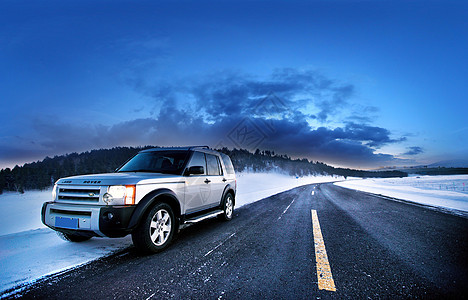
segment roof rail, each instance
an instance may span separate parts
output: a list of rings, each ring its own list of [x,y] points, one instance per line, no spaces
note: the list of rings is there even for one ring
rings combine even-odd
[[[207,145],[203,146],[193,146],[189,147],[189,151],[190,150],[194,148],[203,148],[210,149],[209,146],[205,146]]]

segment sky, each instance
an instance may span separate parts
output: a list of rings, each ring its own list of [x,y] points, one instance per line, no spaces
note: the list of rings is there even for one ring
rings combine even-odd
[[[325,162],[335,166],[370,169],[386,166],[403,166],[429,164],[437,161],[468,158],[467,89],[468,83],[468,2],[461,1],[136,1],[7,1],[0,2],[0,169],[68,153],[120,146],[171,146],[204,145],[219,147],[269,150],[295,157]]]

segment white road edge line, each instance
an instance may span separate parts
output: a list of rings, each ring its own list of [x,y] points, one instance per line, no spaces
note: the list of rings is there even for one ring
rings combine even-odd
[[[282,217],[287,211],[292,204],[295,200],[294,198],[292,201],[286,208],[278,218],[279,221]]]
[[[316,264],[318,283],[319,290],[336,291],[336,289],[328,259],[323,238],[316,210],[311,210],[312,217],[313,231],[315,250]]]
[[[152,294],[148,297],[145,299],[148,300],[155,296],[155,293]]]
[[[214,251],[221,246],[236,234],[237,233],[234,233],[232,234],[226,239],[222,242],[206,253],[204,256],[205,257],[209,255]]]

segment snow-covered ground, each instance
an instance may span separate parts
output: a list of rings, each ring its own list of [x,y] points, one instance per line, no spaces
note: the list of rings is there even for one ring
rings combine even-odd
[[[28,191],[23,194],[8,192],[0,195],[0,203],[2,208],[0,212],[0,294],[16,286],[33,282],[39,278],[65,270],[84,264],[103,256],[109,255],[125,248],[132,244],[130,236],[117,239],[97,238],[81,243],[72,243],[61,240],[53,230],[47,228],[42,224],[40,216],[42,203],[51,199],[51,190],[46,191]],[[237,178],[237,187],[236,208],[298,186],[314,183],[335,181],[343,179],[326,176],[298,178],[278,173],[238,173]]]
[[[386,196],[432,206],[453,210],[468,212],[468,175],[450,175],[446,176],[414,176],[403,178],[356,179],[340,182],[336,182],[335,185],[353,189]]]

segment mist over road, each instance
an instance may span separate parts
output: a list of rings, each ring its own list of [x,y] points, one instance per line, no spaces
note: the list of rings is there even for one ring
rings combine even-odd
[[[40,282],[20,293],[27,298],[126,298],[145,299],[178,298],[273,298],[277,299],[350,298],[466,297],[468,293],[468,219],[335,186],[329,183],[299,187],[237,209],[232,222],[223,222],[213,219],[192,226],[182,231],[169,249],[159,254],[148,256],[139,255],[134,248],[129,248],[115,255]],[[323,273],[319,281],[317,275],[317,267],[322,261],[321,252],[317,257],[317,233],[313,210],[316,215],[326,251],[330,274]],[[318,288],[322,279],[332,279],[335,291]]]

